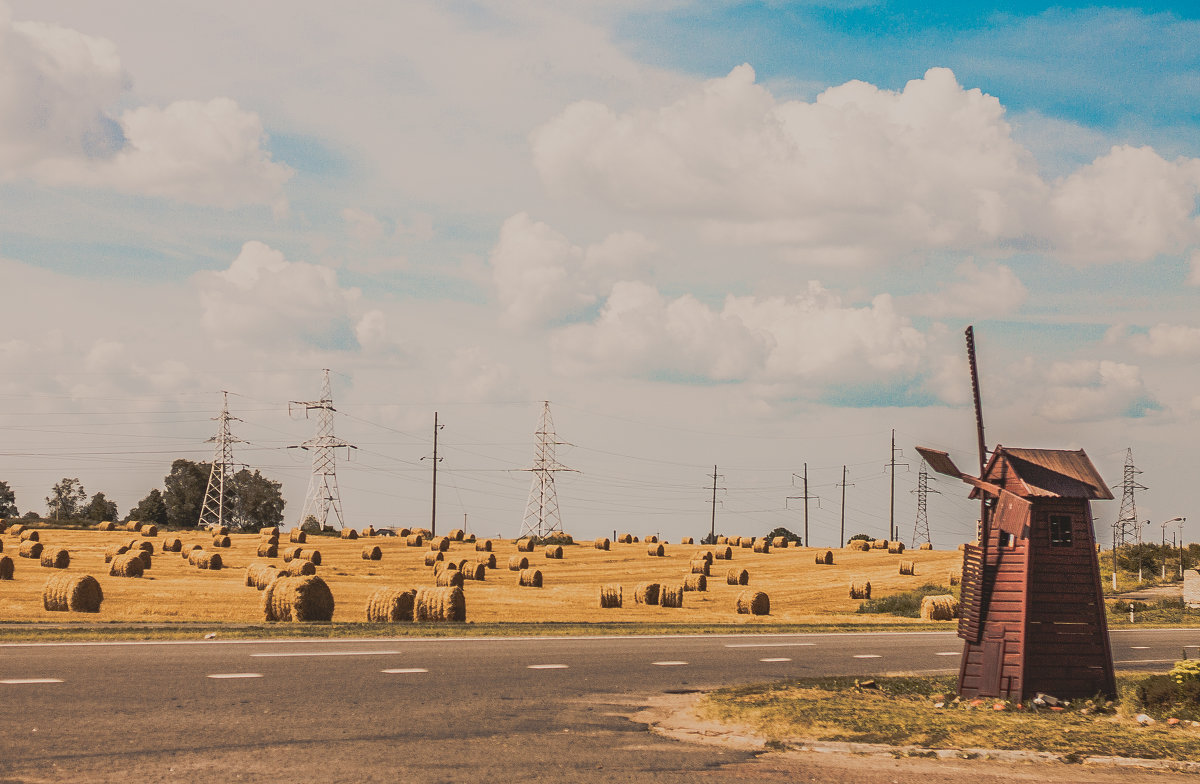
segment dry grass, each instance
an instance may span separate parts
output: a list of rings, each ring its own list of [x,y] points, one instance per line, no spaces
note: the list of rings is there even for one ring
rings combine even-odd
[[[632,588],[639,583],[677,584],[694,560],[710,550],[725,551],[725,547],[672,545],[665,558],[646,558],[645,545],[612,543],[610,551],[596,550],[591,539],[583,545],[566,545],[564,560],[536,559],[546,587],[535,592],[518,589],[516,577],[467,583],[472,622],[603,622],[662,623],[660,608],[628,601],[620,610],[598,607],[597,587],[611,582]],[[852,580],[871,581],[876,598],[917,588],[928,578],[898,575],[897,557],[880,551],[840,551],[835,566],[815,566],[816,548],[789,547],[765,556],[740,549],[715,573],[724,577],[727,569],[752,572],[756,589],[771,593],[772,615],[760,621],[774,623],[912,624],[909,619],[855,615],[859,602],[850,598],[846,589]],[[152,573],[139,580],[102,579],[106,599],[98,617],[103,621],[158,622],[180,621],[258,623],[263,619],[257,593],[244,586],[245,569],[255,558],[260,534],[233,534],[233,546],[220,554],[227,568],[222,571],[197,570],[181,558],[157,559]],[[323,558],[322,575],[339,601],[334,620],[360,623],[368,596],[381,585],[408,586],[431,585],[430,569],[424,563],[424,550],[406,547],[403,539],[375,538],[385,556],[381,562],[361,560],[362,543],[326,537],[309,538],[319,542]],[[128,542],[129,533],[63,529],[46,532],[44,537],[72,552],[67,574],[106,574],[105,549]],[[710,579],[706,593],[691,593],[685,607],[671,613],[672,622],[754,624],[761,619],[734,613],[735,595],[746,588]],[[51,621],[42,607],[41,588],[45,572],[22,570],[4,587],[0,621]],[[921,575],[957,573],[963,557],[957,551],[910,551],[904,555],[916,561]],[[520,563],[514,540],[492,539],[498,564]],[[182,540],[181,553],[211,541],[211,533],[170,532]],[[476,560],[474,544],[454,543],[445,558]],[[14,544],[6,534],[6,548]]]

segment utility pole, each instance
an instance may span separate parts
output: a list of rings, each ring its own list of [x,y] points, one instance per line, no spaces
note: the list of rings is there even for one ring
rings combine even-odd
[[[803,473],[799,475],[792,473],[792,483],[795,487],[795,479],[798,477],[802,478],[803,496],[790,496],[785,499],[785,508],[788,500],[804,500],[804,526],[803,547],[811,547],[809,536],[809,503],[810,498],[816,498],[819,506],[819,498],[814,496],[810,496],[808,489],[807,462],[803,463]]]
[[[895,470],[898,465],[905,466],[909,464],[896,461],[895,430],[891,429],[891,446],[890,457],[888,465],[890,469],[890,487],[889,510],[889,531],[888,540],[895,540],[897,537],[897,531],[895,525]]]
[[[717,494],[718,490],[725,490],[725,488],[718,486],[718,479],[724,479],[723,475],[717,474],[717,465],[714,465],[712,477],[711,492],[711,506],[712,504],[709,542],[714,545],[716,541],[715,532],[715,526],[716,510],[718,505]]]
[[[930,490],[928,485],[929,477],[926,461],[922,460],[919,471],[918,486],[913,492],[917,494],[917,510],[913,534],[912,547],[916,548],[920,543],[931,543],[927,512],[927,494],[931,492],[936,493],[941,492],[936,490]]]
[[[247,442],[233,437],[231,433],[230,423],[243,421],[230,415],[228,411],[228,392],[223,390],[223,404],[220,414],[212,419],[219,422],[217,434],[207,441],[216,444],[202,509],[198,522],[200,527],[211,526],[221,527],[226,524],[225,512],[226,484],[235,476],[237,464],[233,462],[232,444]]]
[[[420,459],[431,459],[432,463],[432,484],[431,535],[436,536],[437,477],[437,467],[442,458],[438,457],[438,435],[439,431],[445,425],[439,425],[438,418],[438,412],[435,411],[435,416],[433,430],[433,453],[432,458],[424,457]]]
[[[322,399],[315,401],[293,401],[289,403],[289,415],[293,406],[304,408],[306,418],[313,409],[319,412],[316,436],[298,445],[289,446],[289,448],[300,448],[313,453],[312,472],[298,527],[311,515],[315,518],[323,530],[331,510],[340,528],[345,527],[336,475],[336,448],[357,449],[354,445],[334,436],[334,414],[336,410],[333,405],[329,375],[329,369],[323,369]]]
[[[846,546],[845,529],[845,505],[846,487],[855,485],[847,483],[847,466],[843,465],[842,482],[838,485],[841,489],[840,526],[840,537],[839,546]]]
[[[534,466],[528,470],[534,473],[519,538],[530,535],[541,539],[554,531],[563,532],[554,479],[555,472],[574,471],[557,462],[555,447],[564,443],[557,440],[548,401],[544,401],[543,409],[536,434]]]

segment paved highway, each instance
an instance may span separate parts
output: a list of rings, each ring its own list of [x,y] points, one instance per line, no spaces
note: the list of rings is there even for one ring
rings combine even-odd
[[[0,644],[0,782],[69,781],[421,781],[610,781],[675,782],[722,779],[719,772],[750,757],[747,753],[656,739],[628,718],[648,695],[809,675],[949,672],[957,667],[960,644],[952,633],[915,633],[562,638],[502,638]],[[1200,630],[1121,630],[1111,634],[1118,668],[1161,668],[1181,657],[1184,646],[1200,643]]]

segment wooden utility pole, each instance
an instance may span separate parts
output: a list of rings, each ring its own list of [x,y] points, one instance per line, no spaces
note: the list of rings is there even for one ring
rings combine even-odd
[[[433,430],[432,480],[432,490],[431,523],[430,527],[431,535],[436,536],[437,476],[437,467],[440,460],[438,453],[438,433],[441,428],[438,421],[438,412],[435,411],[435,416]],[[421,457],[422,460],[431,458]]]
[[[717,465],[714,465],[712,491],[712,502],[710,537],[710,541],[715,545],[715,522],[717,483],[718,476],[717,471]]]
[[[840,533],[839,546],[846,546],[845,531],[845,496],[847,484],[847,466],[844,465],[841,486],[840,525]]]

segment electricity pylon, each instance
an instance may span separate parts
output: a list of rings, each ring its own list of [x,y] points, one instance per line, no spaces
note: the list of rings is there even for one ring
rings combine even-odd
[[[1118,518],[1113,524],[1113,539],[1115,547],[1141,542],[1141,526],[1137,518],[1134,496],[1135,490],[1146,490],[1146,487],[1137,482],[1136,476],[1142,472],[1134,467],[1131,448],[1127,448],[1122,487],[1122,498]]]
[[[294,406],[304,408],[306,417],[311,410],[319,411],[316,436],[300,444],[289,447],[312,451],[312,473],[305,501],[297,527],[301,526],[312,515],[323,529],[332,510],[339,529],[345,526],[336,474],[336,448],[356,449],[356,446],[336,437],[334,433],[334,409],[328,369],[323,369],[323,383],[321,399],[316,401],[292,401],[289,405],[289,414]]]
[[[554,473],[573,470],[559,464],[555,454],[555,447],[565,442],[557,441],[548,401],[544,401],[543,410],[536,434],[534,467],[525,470],[533,472],[532,482],[519,538],[529,536],[544,537],[555,531],[563,532],[554,479]]]
[[[223,391],[223,404],[220,414],[212,419],[219,422],[217,434],[207,441],[216,444],[204,501],[198,522],[201,528],[208,526],[219,527],[226,525],[226,516],[227,482],[231,482],[236,472],[237,465],[233,459],[232,447],[234,443],[245,443],[244,441],[233,437],[231,433],[230,422],[243,421],[230,415],[228,411],[228,391]]]
[[[920,464],[917,488],[913,491],[917,496],[917,507],[912,544],[914,549],[923,543],[931,543],[927,513],[927,493],[939,493],[940,491],[930,489],[928,485],[929,479],[926,462],[922,460]]]

